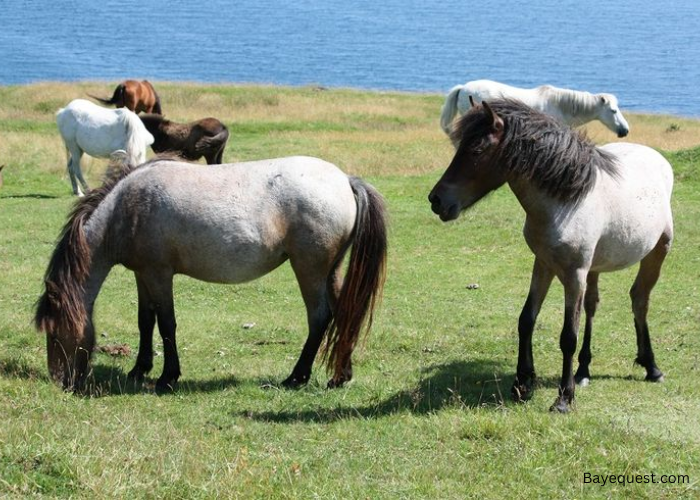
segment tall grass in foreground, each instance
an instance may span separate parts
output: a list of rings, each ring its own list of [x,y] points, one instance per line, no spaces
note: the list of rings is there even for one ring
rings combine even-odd
[[[356,355],[355,380],[345,389],[325,391],[326,374],[317,369],[309,386],[299,391],[282,391],[276,384],[288,375],[306,337],[305,309],[288,265],[258,281],[239,286],[219,286],[177,276],[175,285],[182,377],[177,393],[156,397],[152,385],[162,366],[162,356],[145,386],[130,386],[124,377],[136,357],[95,353],[90,396],[65,395],[47,379],[44,340],[31,327],[32,309],[53,244],[73,200],[65,173],[65,156],[53,122],[55,110],[74,98],[112,90],[113,84],[85,83],[0,87],[0,164],[6,165],[0,199],[0,463],[0,496],[172,498],[465,498],[687,498],[700,496],[700,355],[698,291],[700,280],[700,122],[672,117],[632,115],[630,140],[661,148],[675,167],[676,241],[653,294],[649,318],[653,345],[667,382],[658,385],[643,383],[644,370],[634,366],[635,337],[628,295],[635,269],[601,276],[601,303],[593,336],[592,385],[577,392],[576,412],[563,417],[546,411],[555,394],[562,359],[558,345],[563,299],[560,285],[553,286],[535,331],[534,355],[542,386],[528,405],[512,405],[508,397],[517,358],[517,317],[526,295],[532,258],[521,237],[522,211],[508,189],[502,189],[454,223],[442,224],[429,210],[426,195],[451,158],[451,146],[437,124],[443,96],[290,88],[157,84],[167,117],[181,122],[211,115],[223,120],[231,130],[226,162],[301,153],[323,157],[372,182],[386,197],[391,217],[389,272],[384,301],[366,347]],[[100,347],[138,346],[134,276],[122,268],[115,268],[98,299],[95,316]],[[585,484],[583,474],[688,474],[690,484]],[[86,159],[91,183],[98,183],[106,162]],[[588,134],[601,143],[616,139],[609,131],[593,125]]]

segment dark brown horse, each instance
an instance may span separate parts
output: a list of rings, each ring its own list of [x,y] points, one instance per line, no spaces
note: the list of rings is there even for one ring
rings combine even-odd
[[[139,112],[162,114],[161,103],[159,97],[151,83],[145,80],[140,82],[135,80],[125,80],[116,87],[114,91],[113,96],[109,99],[102,98],[89,94],[92,98],[106,105],[114,105],[118,108],[124,107],[136,113],[141,113]]]
[[[52,378],[68,389],[83,385],[96,338],[91,314],[100,289],[112,267],[120,264],[134,272],[137,286],[140,345],[136,363],[129,376],[138,381],[153,367],[153,334],[156,321],[163,341],[164,367],[155,387],[160,391],[172,388],[180,376],[173,291],[173,275],[184,274],[203,281],[221,283],[242,283],[261,277],[289,260],[296,276],[307,311],[308,337],[295,368],[282,385],[292,388],[308,382],[316,354],[325,339],[324,356],[333,374],[328,387],[338,387],[352,378],[351,356],[362,332],[370,329],[376,301],[381,293],[386,262],[387,236],[385,211],[382,197],[368,184],[339,170],[336,166],[316,158],[292,157],[202,168],[194,164],[156,159],[135,169],[123,168],[100,188],[91,191],[77,203],[57,243],[44,277],[45,292],[37,303],[35,321],[38,328],[46,333],[48,366]],[[346,275],[341,276],[345,254],[350,253]]]
[[[223,154],[229,135],[228,129],[222,122],[215,118],[209,117],[186,124],[173,122],[157,114],[139,115],[147,130],[152,134],[155,139],[151,147],[155,153],[174,153],[185,160],[194,161],[204,157],[208,164],[221,164],[223,160]]]

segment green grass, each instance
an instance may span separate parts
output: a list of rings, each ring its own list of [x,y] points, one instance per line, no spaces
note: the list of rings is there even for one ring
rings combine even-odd
[[[650,325],[657,360],[667,379],[663,384],[643,383],[644,370],[632,364],[636,349],[628,294],[635,269],[601,276],[601,302],[593,338],[592,386],[577,391],[576,410],[566,416],[549,414],[562,364],[558,343],[563,301],[561,286],[555,283],[541,314],[533,345],[541,385],[531,402],[518,406],[508,399],[517,356],[517,318],[527,293],[532,257],[521,236],[523,211],[505,187],[450,224],[443,224],[432,213],[425,197],[450,159],[451,147],[437,127],[441,96],[258,87],[159,84],[166,112],[177,121],[207,115],[222,116],[233,132],[225,159],[231,161],[300,153],[321,155],[373,183],[387,198],[391,221],[389,269],[384,299],[373,332],[355,358],[355,379],[347,388],[325,391],[326,374],[318,366],[308,387],[298,391],[280,390],[276,384],[289,374],[306,336],[304,310],[293,274],[287,266],[255,282],[239,286],[212,285],[177,276],[175,288],[182,377],[176,393],[157,397],[152,386],[162,367],[162,356],[157,357],[152,379],[143,387],[131,387],[124,378],[135,359],[94,355],[90,397],[65,394],[47,379],[44,339],[30,324],[52,246],[73,200],[65,174],[61,142],[51,135],[54,108],[86,92],[109,93],[109,84],[43,85],[0,88],[0,164],[6,164],[0,198],[0,469],[0,496],[23,498],[29,496],[89,498],[608,498],[675,498],[700,496],[700,354],[698,288],[700,281],[700,147],[665,152],[677,172],[674,200],[676,240],[651,300]],[[134,276],[122,268],[114,268],[96,304],[97,344],[138,346]],[[691,485],[644,484],[600,486],[582,483],[585,474],[689,474]],[[648,135],[664,135],[667,123],[640,116]],[[93,183],[100,179],[104,161],[85,162]]]

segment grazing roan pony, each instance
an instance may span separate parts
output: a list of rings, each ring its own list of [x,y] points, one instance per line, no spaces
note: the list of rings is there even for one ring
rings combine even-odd
[[[173,122],[166,119],[161,115],[151,114],[139,115],[146,128],[154,137],[154,141],[151,147],[155,153],[173,153],[188,161],[195,161],[205,157],[207,164],[221,164],[223,160],[223,154],[229,135],[228,129],[222,122],[215,118],[209,117],[186,124]]]
[[[552,280],[556,276],[564,285],[565,309],[560,345],[563,355],[563,368],[558,397],[551,410],[567,412],[574,398],[573,357],[576,349],[581,305],[586,313],[584,338],[575,379],[581,384],[589,383],[590,344],[593,318],[598,307],[598,273],[618,270],[640,262],[639,272],[630,291],[638,346],[636,362],[645,368],[647,381],[660,381],[664,377],[655,364],[647,323],[649,296],[660,274],[660,269],[672,243],[673,225],[670,201],[673,183],[672,167],[659,153],[645,146],[628,143],[616,143],[598,147],[577,132],[515,100],[496,100],[473,107],[459,122],[453,134],[459,145],[453,160],[429,196],[432,209],[444,221],[456,219],[463,210],[473,205],[490,192],[508,183],[526,213],[524,237],[535,258],[529,294],[519,319],[519,354],[513,395],[516,400],[528,399],[534,387],[535,373],[532,351],[532,335],[535,322]]]
[[[146,80],[140,82],[136,80],[127,80],[117,85],[111,98],[103,98],[88,94],[89,96],[106,105],[114,105],[118,108],[124,107],[136,113],[141,113],[139,112],[162,114],[161,102],[159,97],[151,83]]]
[[[155,141],[136,114],[127,109],[107,109],[84,99],[75,99],[56,113],[57,125],[68,154],[67,167],[74,194],[84,196],[78,181],[86,192],[89,188],[81,172],[80,161],[84,152],[93,157],[106,158],[118,150],[125,150],[132,163],[137,164],[145,162],[147,148]]]
[[[598,120],[619,137],[625,137],[629,132],[629,125],[619,109],[617,98],[612,94],[606,93],[592,94],[588,92],[566,89],[545,85],[530,89],[524,89],[489,80],[477,80],[455,86],[448,93],[441,114],[440,123],[443,130],[447,135],[451,135],[452,123],[456,114],[463,115],[471,106],[471,98],[478,103],[484,100],[508,98],[517,99],[539,111],[552,116],[571,126],[579,126],[594,120]]]
[[[140,343],[137,359],[129,377],[140,381],[153,365],[152,337],[156,320],[164,346],[164,368],[155,386],[159,390],[170,390],[180,377],[173,295],[173,276],[181,273],[206,282],[241,283],[263,276],[289,260],[297,278],[307,312],[309,334],[296,366],[282,385],[294,388],[309,381],[312,364],[325,336],[324,355],[333,375],[327,386],[340,386],[352,378],[351,356],[362,331],[369,330],[377,300],[383,287],[387,244],[385,212],[382,197],[362,179],[347,176],[335,166],[317,158],[292,157],[216,166],[204,169],[191,163],[155,159],[133,170],[127,167],[82,199],[76,205],[59,238],[45,274],[45,291],[36,306],[35,325],[46,334],[49,374],[67,389],[83,387],[95,338],[92,316],[94,302],[111,268],[119,263],[135,273],[138,296],[138,320]],[[342,260],[352,246],[346,276],[342,279]]]

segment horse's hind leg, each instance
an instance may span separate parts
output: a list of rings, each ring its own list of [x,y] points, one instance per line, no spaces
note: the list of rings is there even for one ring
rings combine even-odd
[[[592,358],[590,345],[592,332],[593,321],[599,301],[598,284],[599,273],[593,272],[588,273],[586,291],[584,298],[584,309],[586,317],[583,342],[581,350],[578,355],[579,366],[575,375],[575,381],[578,385],[587,386],[590,382],[590,377],[589,366]]]
[[[74,195],[81,197],[85,195],[78,184],[78,178],[87,191],[87,188],[81,172],[80,161],[83,153],[78,147],[68,148],[68,155],[67,168]]]
[[[135,275],[136,279],[138,295],[138,323],[140,338],[138,353],[136,362],[134,368],[129,372],[128,377],[138,382],[142,381],[145,375],[152,369],[153,363],[153,334],[156,321],[156,312],[145,284],[138,274]]]
[[[283,386],[291,388],[298,387],[307,383],[310,378],[313,364],[324,336],[332,317],[332,308],[339,292],[339,265],[329,275],[318,271],[319,266],[309,262],[291,259],[291,263],[299,284],[306,308],[309,333],[299,358],[290,376],[282,382]]]
[[[520,316],[518,325],[519,337],[519,350],[516,377],[512,387],[513,400],[522,401],[531,397],[536,377],[532,349],[532,336],[536,320],[546,296],[554,276],[552,272],[536,259],[533,268],[529,294]]]
[[[663,374],[656,365],[650,339],[647,321],[647,317],[650,294],[659,277],[661,267],[670,248],[672,238],[669,233],[663,235],[653,250],[641,261],[639,271],[630,292],[638,347],[636,362],[647,370],[646,381],[663,382]]]

